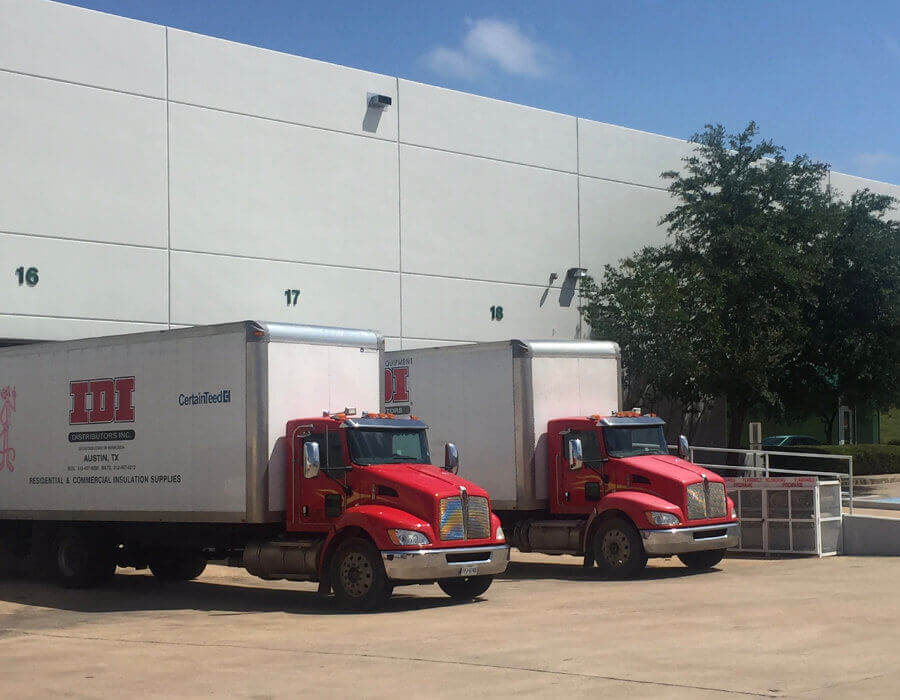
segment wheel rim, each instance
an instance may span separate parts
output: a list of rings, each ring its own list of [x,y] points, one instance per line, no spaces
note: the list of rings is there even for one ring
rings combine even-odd
[[[621,567],[625,565],[631,557],[631,549],[629,540],[626,534],[622,530],[614,529],[607,532],[604,536],[601,542],[601,550],[604,560],[614,567]]]
[[[59,548],[57,560],[59,568],[65,575],[70,577],[78,575],[80,571],[84,570],[86,563],[87,555],[81,548],[68,544],[64,544]]]
[[[374,574],[373,568],[367,557],[358,552],[351,552],[344,557],[339,568],[339,573],[342,586],[346,593],[351,596],[357,598],[365,596],[373,586]]]

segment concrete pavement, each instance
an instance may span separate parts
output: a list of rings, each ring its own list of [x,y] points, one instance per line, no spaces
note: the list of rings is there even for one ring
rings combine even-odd
[[[144,572],[121,570],[109,589],[75,592],[20,578],[0,578],[0,694],[4,697],[211,697],[267,698],[309,696],[348,697],[575,696],[710,698],[730,696],[820,697],[895,697],[900,695],[900,602],[890,592],[900,576],[900,558],[726,559],[715,572],[694,574],[675,561],[652,561],[644,580],[609,582],[580,567],[576,558],[515,554],[513,563],[480,602],[453,604],[436,586],[400,588],[386,611],[373,614],[344,613],[315,595],[313,584],[259,581],[236,569],[213,566],[196,582],[166,585]]]

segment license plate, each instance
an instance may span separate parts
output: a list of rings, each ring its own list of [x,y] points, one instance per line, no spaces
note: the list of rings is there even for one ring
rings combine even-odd
[[[477,575],[478,567],[474,565],[469,566],[464,566],[460,568],[459,572],[459,576],[464,577]]]

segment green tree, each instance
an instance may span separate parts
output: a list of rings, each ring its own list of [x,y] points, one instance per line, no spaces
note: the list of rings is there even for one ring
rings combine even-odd
[[[791,367],[785,404],[789,415],[818,415],[823,424],[828,442],[832,442],[834,423],[839,403],[855,406],[868,406],[885,411],[900,403],[900,224],[886,217],[897,202],[893,198],[862,190],[853,194],[849,202],[837,200],[833,204],[828,229],[821,242],[823,266],[819,272],[819,284],[816,296],[804,311],[809,334],[801,360]]]
[[[782,148],[766,140],[757,140],[757,126],[751,122],[740,134],[727,134],[722,126],[709,126],[691,139],[697,144],[693,155],[684,159],[681,171],[663,172],[676,205],[660,222],[668,227],[671,243],[654,251],[644,251],[618,268],[606,268],[601,282],[585,284],[585,318],[600,323],[593,331],[620,341],[626,361],[642,351],[639,343],[632,354],[628,346],[645,335],[639,326],[651,320],[656,353],[644,356],[643,365],[664,361],[672,374],[645,373],[661,394],[674,390],[673,385],[685,387],[691,397],[725,397],[728,407],[728,446],[738,447],[750,409],[761,404],[771,410],[782,410],[788,368],[800,361],[809,340],[804,310],[815,305],[824,253],[820,244],[834,211],[824,183],[828,165],[800,156],[787,161]],[[616,327],[611,311],[630,305],[627,319]],[[629,298],[629,289],[656,289],[661,286],[669,291]],[[651,282],[642,278],[663,271],[668,277],[665,282]],[[654,347],[650,340],[642,339],[644,349]]]

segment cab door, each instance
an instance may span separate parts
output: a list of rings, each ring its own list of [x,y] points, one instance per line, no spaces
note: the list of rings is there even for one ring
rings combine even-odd
[[[296,506],[295,521],[301,529],[327,531],[335,519],[342,513],[345,506],[345,497],[342,486],[346,483],[346,474],[342,469],[346,464],[341,434],[335,431],[319,430],[304,435],[300,434],[295,438],[294,453],[294,502]],[[319,474],[311,478],[304,477],[304,467],[303,463],[304,447],[307,442],[314,442],[319,444],[320,464]]]
[[[591,512],[607,491],[609,479],[605,469],[605,461],[596,430],[588,430],[570,429],[558,437],[562,442],[557,467],[556,512],[565,513],[580,513],[585,514]],[[570,469],[568,461],[569,443],[579,439],[582,445],[583,463],[582,468],[574,471]]]

